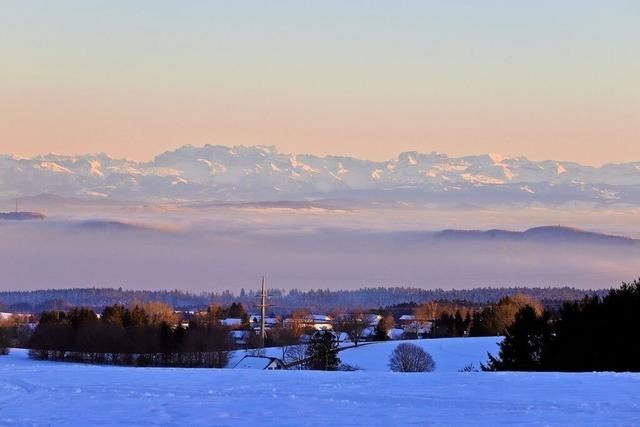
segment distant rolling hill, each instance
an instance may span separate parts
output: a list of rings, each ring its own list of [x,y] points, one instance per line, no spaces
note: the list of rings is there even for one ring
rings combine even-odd
[[[498,229],[486,230],[460,230],[450,229],[437,232],[433,237],[439,240],[462,240],[485,241],[526,241],[546,243],[585,243],[618,244],[636,244],[638,240],[627,237],[595,232],[587,231],[576,228],[563,226],[543,226],[531,228],[523,232]]]
[[[75,222],[71,222],[70,225],[73,229],[89,231],[108,232],[139,232],[162,233],[168,232],[169,230],[143,224],[137,224],[114,220],[90,219],[92,220],[86,220]]]

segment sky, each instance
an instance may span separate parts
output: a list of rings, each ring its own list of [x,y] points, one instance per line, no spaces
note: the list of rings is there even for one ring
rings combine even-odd
[[[0,152],[28,156],[50,152],[70,154],[98,152],[141,160],[184,144],[275,145],[283,152],[350,155],[382,161],[408,150],[444,152],[455,156],[480,153],[524,155],[533,159],[571,160],[591,164],[640,160],[640,3],[633,1],[470,1],[320,1],[189,1],[4,0],[0,18]]]

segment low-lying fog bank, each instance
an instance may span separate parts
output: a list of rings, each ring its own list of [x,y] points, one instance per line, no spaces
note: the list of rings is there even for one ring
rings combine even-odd
[[[268,276],[271,286],[282,288],[350,288],[399,285],[446,289],[485,286],[573,286],[585,288],[603,288],[637,277],[640,245],[621,236],[636,237],[632,225],[638,214],[630,210],[615,213],[583,210],[541,211],[534,209],[507,211],[463,210],[444,211],[425,208],[332,210],[314,206],[205,206],[112,204],[107,208],[79,207],[68,214],[57,204],[45,221],[0,222],[0,268],[3,272],[0,289],[103,286],[154,289],[214,290],[254,288],[261,274]],[[615,235],[597,235],[556,227],[521,233],[533,226],[560,223]],[[438,233],[444,229],[508,229],[518,233]]]

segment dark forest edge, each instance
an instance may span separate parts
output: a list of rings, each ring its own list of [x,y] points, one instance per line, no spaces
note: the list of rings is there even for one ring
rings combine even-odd
[[[339,308],[344,309],[367,307],[380,307],[408,303],[419,304],[428,301],[463,301],[480,304],[494,303],[505,297],[520,294],[529,296],[541,302],[544,307],[559,307],[564,301],[581,299],[586,295],[605,295],[607,290],[588,290],[569,287],[513,287],[503,288],[483,287],[456,290],[426,289],[411,287],[368,287],[354,290],[335,290],[323,289],[304,291],[296,289],[288,290],[269,288],[269,297],[276,313],[283,314],[289,311],[303,308],[313,311],[328,311]],[[137,302],[158,301],[169,305],[178,310],[202,309],[213,303],[224,305],[238,302],[251,307],[257,299],[258,291],[241,289],[237,294],[230,291],[194,293],[177,290],[127,290],[120,288],[70,288],[68,289],[48,289],[29,291],[0,291],[0,311],[24,312],[37,313],[48,310],[65,310],[80,306],[101,310],[108,305],[121,304],[127,305]]]
[[[209,311],[201,316],[194,316],[186,328],[179,322],[171,308],[160,303],[152,303],[145,306],[135,305],[129,308],[121,305],[107,306],[99,316],[91,309],[83,307],[74,308],[69,311],[50,311],[41,313],[39,322],[28,343],[30,357],[41,360],[71,361],[88,363],[139,366],[169,366],[222,368],[227,365],[233,345],[229,335],[230,329],[218,321],[219,313]]]
[[[602,296],[594,294],[585,296],[579,300],[568,300],[557,307],[545,307],[532,296],[520,294],[501,298],[498,302],[481,304],[461,301],[434,301],[389,305],[384,308],[354,309],[336,309],[330,313],[335,320],[333,327],[336,332],[344,332],[356,346],[368,324],[365,320],[369,314],[377,314],[380,320],[367,340],[384,341],[403,315],[411,313],[412,323],[405,331],[403,339],[422,338],[462,337],[505,335],[498,356],[488,355],[489,359],[482,369],[492,371],[640,371],[640,330],[637,326],[640,309],[640,279],[608,291]],[[313,339],[313,330],[307,322],[309,310],[291,310],[284,316],[274,315],[277,321],[269,331],[265,343],[259,338],[242,303],[234,302],[227,306],[211,303],[204,310],[193,312],[186,323],[181,312],[161,302],[141,302],[128,305],[116,304],[106,306],[99,315],[90,307],[77,307],[67,310],[48,310],[39,315],[37,326],[31,331],[17,323],[0,327],[0,353],[15,344],[29,348],[31,357],[36,359],[138,366],[226,367],[232,350],[259,350],[262,346],[282,347],[284,361],[287,348],[295,350],[297,359],[310,357],[304,338]],[[231,340],[233,330],[247,332],[246,342],[240,347]],[[231,318],[241,319],[241,323],[231,327],[222,320]],[[427,322],[430,326],[428,333],[420,330]]]
[[[545,311],[541,313],[528,305],[517,312],[514,322],[506,328],[505,338],[500,346],[500,351],[497,357],[489,355],[489,363],[482,369],[492,371],[550,371],[579,372],[598,371],[635,372],[640,371],[640,330],[638,323],[640,312],[640,279],[630,283],[625,283],[620,288],[611,290],[604,297],[592,296],[579,301],[565,302],[557,312]]]

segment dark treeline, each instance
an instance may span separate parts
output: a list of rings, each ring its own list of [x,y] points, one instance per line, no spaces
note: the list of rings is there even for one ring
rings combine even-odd
[[[547,312],[539,313],[531,307],[527,306],[518,311],[512,324],[506,328],[505,338],[501,345],[498,358],[491,356],[486,370],[546,371],[568,371],[572,372],[595,371],[640,371],[640,330],[638,321],[640,314],[640,281],[636,280],[632,283],[623,285],[618,289],[612,289],[605,297],[592,296],[577,302],[566,302],[556,314]]]
[[[223,367],[228,363],[229,352],[232,348],[228,328],[220,324],[215,314],[193,317],[189,323],[189,327],[185,328],[173,318],[173,311],[168,307],[158,303],[152,303],[147,307],[136,305],[130,308],[120,305],[107,306],[99,317],[90,308],[74,308],[67,312],[61,311],[51,311],[42,313],[40,321],[29,342],[30,356],[37,359],[123,365],[150,366]]]
[[[502,297],[523,294],[539,300],[545,307],[559,307],[564,301],[581,300],[586,294],[605,295],[605,290],[591,291],[568,287],[558,288],[524,288],[520,287],[500,288],[480,288],[456,290],[428,289],[405,287],[378,287],[353,290],[317,290],[303,291],[295,289],[288,291],[270,288],[270,302],[274,304],[273,311],[280,314],[303,308],[311,311],[326,312],[337,309],[349,309],[365,307],[383,307],[412,302],[419,304],[428,301],[447,300],[452,301],[461,300],[477,304],[497,303]],[[196,294],[177,290],[141,291],[106,288],[76,288],[27,291],[0,291],[0,310],[37,313],[49,310],[67,310],[72,307],[89,307],[99,311],[107,306],[117,304],[128,305],[137,302],[159,301],[181,310],[202,309],[213,303],[227,305],[237,301],[248,307],[253,306],[257,299],[257,292],[252,290],[246,291],[242,289],[238,294],[228,291]]]
[[[414,323],[410,323],[408,329],[405,324],[404,338],[434,338],[476,336],[494,336],[503,335],[506,329],[513,321],[517,312],[525,306],[532,306],[537,313],[542,313],[543,305],[535,298],[522,294],[502,297],[498,302],[480,304],[461,300],[448,301],[444,300],[426,302],[419,304],[414,303],[400,304],[378,309],[377,312],[392,316],[397,321],[404,315],[413,315]],[[431,325],[428,331],[419,329],[427,322]],[[415,325],[415,329],[411,329],[411,325]]]

